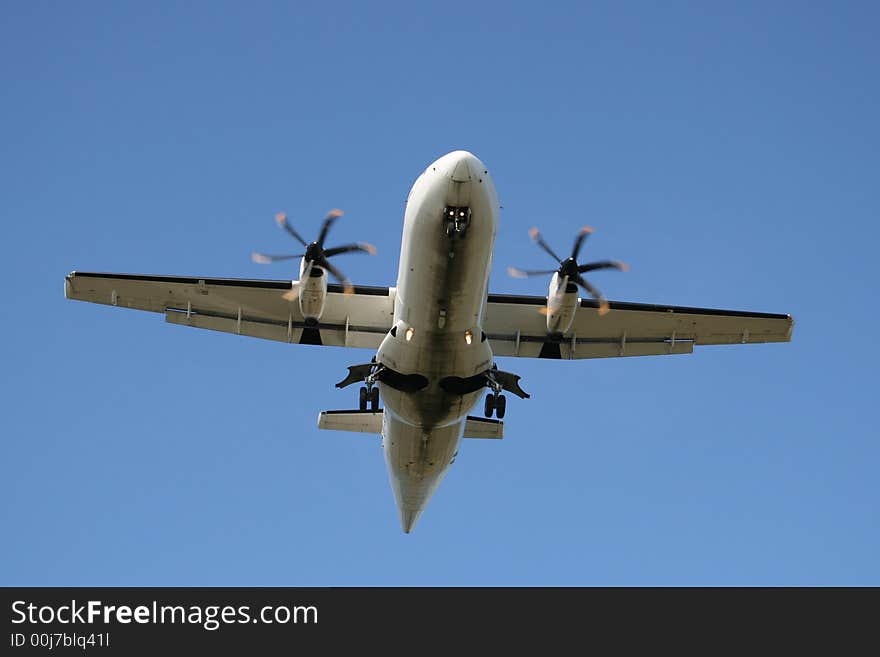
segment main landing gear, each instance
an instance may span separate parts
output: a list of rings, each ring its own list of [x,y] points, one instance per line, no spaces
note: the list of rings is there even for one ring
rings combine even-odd
[[[486,380],[485,385],[492,391],[485,397],[484,416],[491,419],[493,413],[499,420],[504,418],[506,410],[506,398],[501,392],[506,389],[524,398],[528,398],[528,395],[522,391],[517,382],[520,377],[503,372],[498,371],[496,365],[493,365],[492,369],[485,373]],[[507,388],[505,388],[505,379],[507,382]]]
[[[362,381],[364,385],[359,389],[359,411],[379,411],[379,390],[376,385],[380,375],[385,370],[384,366],[376,362],[374,357],[370,363],[361,364],[348,367],[349,372],[346,378],[336,384],[336,388],[343,388]]]
[[[486,396],[485,400],[484,413],[485,417],[492,418],[493,412],[498,419],[503,419],[506,411],[506,397],[502,394],[492,392]]]
[[[364,411],[370,410],[376,412],[379,408],[379,389],[376,387],[372,387],[362,386],[359,391],[359,410]]]
[[[359,409],[362,411],[370,410],[375,411],[379,410],[379,388],[375,385],[383,366],[377,366],[372,369],[369,375],[364,378],[365,385],[359,389]]]

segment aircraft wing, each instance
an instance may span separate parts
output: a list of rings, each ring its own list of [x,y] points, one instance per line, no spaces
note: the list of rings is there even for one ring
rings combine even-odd
[[[598,315],[598,305],[593,299],[580,299],[571,329],[560,339],[553,340],[547,337],[546,318],[541,312],[547,302],[547,297],[489,294],[483,327],[495,355],[563,359],[573,359],[692,353],[694,345],[723,344],[742,344],[790,341],[794,323],[790,315],[634,303],[610,301],[610,312],[603,316]]]
[[[392,324],[395,288],[355,286],[353,294],[344,294],[341,285],[329,284],[324,310],[319,324],[307,327],[297,301],[289,302],[281,296],[291,289],[291,281],[163,276],[103,273],[72,272],[65,278],[65,297],[71,299],[161,313],[171,323],[285,342],[377,349]]]

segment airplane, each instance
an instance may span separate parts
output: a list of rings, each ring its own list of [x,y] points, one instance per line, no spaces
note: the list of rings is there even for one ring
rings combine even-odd
[[[472,153],[458,149],[430,163],[413,184],[406,203],[396,287],[354,286],[329,259],[344,253],[376,253],[366,242],[325,249],[328,231],[343,213],[335,209],[325,217],[318,239],[307,243],[282,213],[275,218],[280,226],[305,248],[304,254],[287,256],[252,255],[258,263],[300,258],[299,280],[269,280],[73,272],[65,278],[65,297],[71,299],[162,313],[173,324],[298,344],[360,348],[372,351],[373,356],[351,366],[338,388],[358,384],[358,408],[319,412],[318,428],[381,435],[385,460],[403,531],[409,534],[458,453],[462,439],[502,439],[507,393],[527,399],[517,374],[497,368],[496,357],[559,359],[564,360],[692,353],[695,345],[744,344],[791,341],[794,322],[791,315],[608,301],[582,275],[598,269],[627,269],[617,260],[578,264],[577,257],[591,229],[581,229],[568,258],[561,258],[534,228],[530,236],[555,262],[554,269],[525,271],[510,268],[513,276],[550,275],[547,297],[488,293],[488,283],[501,206],[489,169]],[[469,415],[486,390],[482,417]]]

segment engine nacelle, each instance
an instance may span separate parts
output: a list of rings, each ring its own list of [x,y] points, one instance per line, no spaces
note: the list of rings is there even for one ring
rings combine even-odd
[[[328,285],[326,271],[322,268],[316,265],[309,267],[305,258],[301,261],[300,274],[298,299],[301,313],[306,320],[318,321],[322,315],[325,303]]]
[[[547,331],[551,334],[565,334],[570,328],[573,322],[578,303],[578,286],[569,280],[567,276],[560,277],[558,273],[554,273],[548,291],[546,314]]]

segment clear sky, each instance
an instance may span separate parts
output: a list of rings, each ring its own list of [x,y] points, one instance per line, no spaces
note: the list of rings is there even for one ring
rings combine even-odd
[[[880,51],[876,2],[623,3],[5,2],[0,10],[0,210],[3,229],[2,378],[0,382],[0,585],[880,584],[877,398],[877,249],[880,215]],[[252,264],[251,250],[284,252],[296,246],[272,221],[281,209],[309,236],[332,206],[346,210],[332,238],[375,242],[379,257],[343,256],[337,261],[357,283],[388,286],[395,281],[404,204],[409,187],[428,162],[459,147],[473,151],[492,169],[503,207],[491,281],[493,292],[542,294],[547,281],[508,279],[506,266],[541,268],[552,263],[529,242],[527,229],[538,224],[551,244],[564,251],[580,225],[596,227],[584,257],[623,259],[632,271],[596,273],[592,279],[611,299],[790,313],[797,321],[792,344],[698,348],[693,355],[566,362],[502,359],[501,365],[520,374],[532,400],[509,399],[504,441],[468,441],[412,535],[402,534],[378,438],[316,430],[319,410],[352,407],[356,392],[332,387],[365,352],[281,344],[166,325],[162,316],[63,300],[63,276],[71,270],[266,278],[295,278],[295,266]]]

